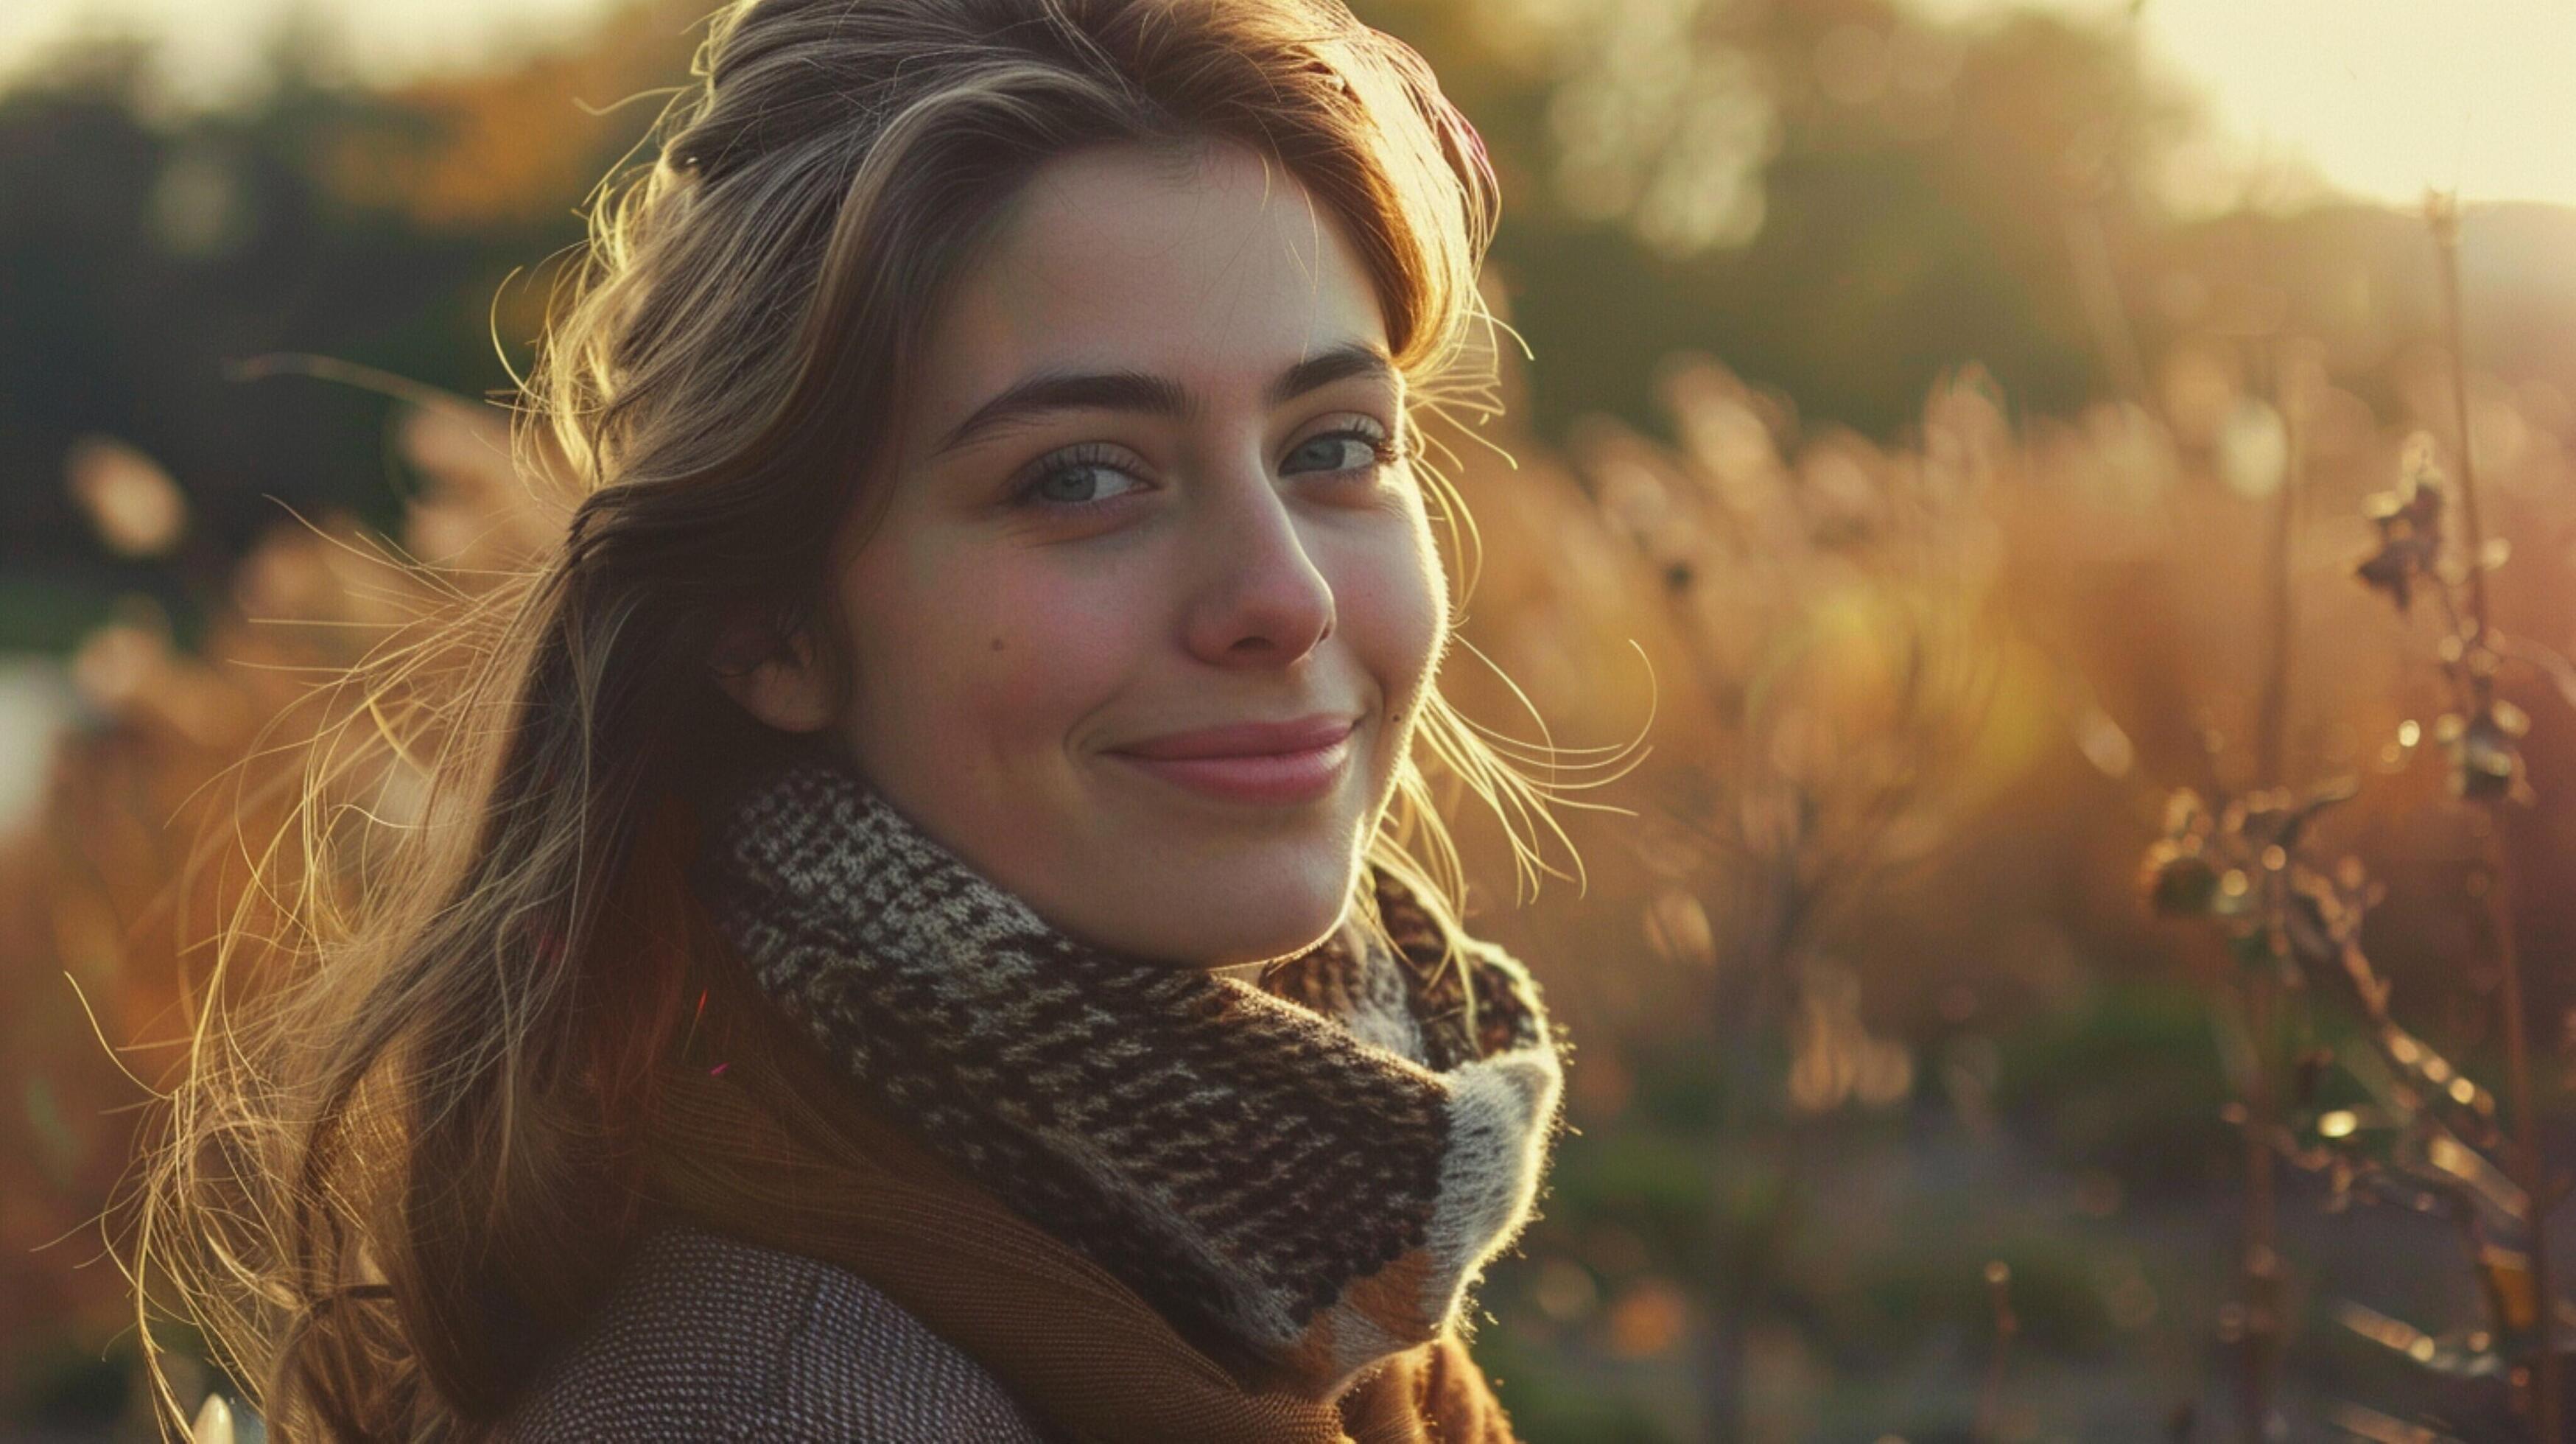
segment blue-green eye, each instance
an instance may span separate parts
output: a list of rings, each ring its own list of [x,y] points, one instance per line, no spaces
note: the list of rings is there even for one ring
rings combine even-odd
[[[1136,480],[1124,466],[1126,458],[1118,451],[1093,444],[1066,449],[1041,461],[1032,479],[1016,493],[1020,502],[1052,509],[1075,510],[1104,505],[1115,499],[1116,493],[1104,496],[1098,492],[1113,476]]]
[[[1383,435],[1373,430],[1347,428],[1315,435],[1296,446],[1282,465],[1283,474],[1316,471],[1331,473],[1350,472],[1396,463],[1403,453]],[[1300,465],[1301,457],[1309,464]]]

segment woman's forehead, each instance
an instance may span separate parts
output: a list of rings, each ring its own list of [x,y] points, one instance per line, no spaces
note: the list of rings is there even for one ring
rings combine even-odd
[[[1338,219],[1279,165],[1235,146],[1211,147],[1192,165],[1175,166],[1170,153],[1120,145],[1089,150],[1053,160],[1023,187],[962,276],[925,352],[922,382],[932,424],[951,423],[981,399],[1038,372],[1128,370],[1181,377],[1210,394],[1257,396],[1287,365],[1354,340],[1385,348],[1385,323],[1371,280]]]

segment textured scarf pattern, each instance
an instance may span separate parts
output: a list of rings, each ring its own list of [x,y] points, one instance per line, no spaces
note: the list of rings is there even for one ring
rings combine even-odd
[[[1331,1399],[1372,1365],[1457,1327],[1484,1266],[1526,1226],[1561,1121],[1559,1045],[1526,969],[1498,947],[1460,936],[1465,967],[1437,967],[1445,934],[1397,881],[1371,872],[1393,953],[1348,925],[1321,947],[1267,970],[1262,984],[1124,958],[1065,935],[922,831],[849,771],[809,758],[763,776],[738,797],[696,879],[720,930],[750,963],[757,984],[876,1103],[940,1156],[1115,1275],[1251,1387]]]

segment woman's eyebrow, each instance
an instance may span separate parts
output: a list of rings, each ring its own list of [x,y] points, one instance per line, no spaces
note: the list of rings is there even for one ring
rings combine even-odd
[[[984,403],[954,428],[932,454],[938,456],[959,448],[989,432],[1045,412],[1078,409],[1118,410],[1185,419],[1198,414],[1199,399],[1176,379],[1136,371],[1076,372],[1040,372],[1019,380]],[[1267,390],[1267,401],[1274,406],[1330,384],[1355,377],[1394,377],[1396,368],[1383,348],[1363,340],[1337,344],[1295,363],[1279,374]]]

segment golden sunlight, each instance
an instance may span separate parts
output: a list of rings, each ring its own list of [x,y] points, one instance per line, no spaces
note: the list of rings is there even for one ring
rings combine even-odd
[[[2136,0],[2050,0],[2039,7],[2005,0],[1928,0],[1929,14],[1981,19],[2033,7],[2110,24],[2136,23],[2150,55],[2205,93],[2219,134],[2167,182],[2174,201],[2190,210],[2220,210],[2247,198],[2268,208],[2293,206],[2323,188],[2410,206],[2428,189],[2456,190],[2464,200],[2576,203],[2576,91],[2565,82],[2576,61],[2576,9],[2555,0]]]

